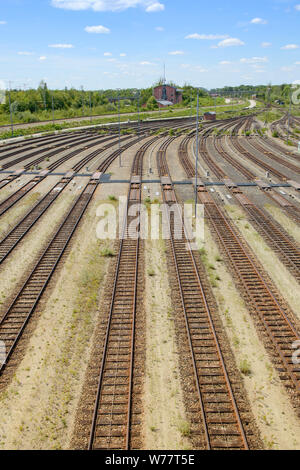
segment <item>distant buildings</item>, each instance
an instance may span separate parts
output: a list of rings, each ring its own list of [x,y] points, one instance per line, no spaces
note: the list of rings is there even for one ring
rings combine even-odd
[[[175,104],[181,103],[183,99],[182,95],[183,91],[172,86],[167,84],[163,84],[158,86],[154,87],[153,91],[153,95],[157,102],[159,107],[161,108],[171,106]]]
[[[216,119],[216,113],[214,112],[205,112],[204,115],[204,121],[215,121]]]

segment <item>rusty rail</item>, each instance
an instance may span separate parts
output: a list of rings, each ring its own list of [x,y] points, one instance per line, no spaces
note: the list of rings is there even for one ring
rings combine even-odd
[[[206,298],[206,294],[198,270],[194,255],[184,229],[181,241],[175,238],[173,233],[178,231],[174,224],[174,213],[169,218],[170,243],[169,243],[179,288],[189,346],[202,421],[203,432],[205,437],[205,447],[209,450],[234,449],[245,450],[249,448],[245,432],[234,393],[231,385],[209,305]],[[157,154],[157,160],[160,176],[170,178],[166,157],[166,149],[173,140],[169,139],[162,145]],[[176,196],[173,185],[166,182],[162,178],[162,192],[164,202],[169,205],[177,202]]]

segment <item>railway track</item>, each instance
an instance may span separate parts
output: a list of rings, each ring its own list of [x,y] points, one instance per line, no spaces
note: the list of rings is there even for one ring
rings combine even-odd
[[[259,208],[244,194],[240,188],[233,184],[229,190],[239,204],[248,216],[249,220],[272,249],[279,257],[283,263],[296,279],[300,283],[300,248],[294,239],[268,214],[263,210]],[[246,178],[253,179],[255,175],[246,168],[238,161],[229,155],[224,149],[221,143],[221,138],[214,138],[213,143],[216,153],[243,174]],[[209,155],[206,145],[207,140],[202,140],[201,145],[201,154],[206,164],[219,180],[223,181],[230,180],[225,172],[217,163],[216,159]],[[186,138],[181,144],[179,148],[179,158],[189,178],[195,177],[195,170],[188,156],[187,147],[189,138]]]
[[[236,150],[237,152],[258,166],[276,177],[281,181],[284,181],[289,178],[284,174],[278,170],[271,166],[266,162],[252,154],[252,153],[244,148],[241,144],[240,140],[236,137],[232,137],[231,140],[232,145]]]
[[[300,210],[297,206],[277,192],[271,188],[264,193],[269,199],[286,212],[288,216],[292,218],[297,224],[300,224]],[[218,152],[224,159],[244,176],[247,181],[254,181],[258,179],[257,174],[254,173],[241,163],[241,161],[235,158],[227,152],[219,144],[218,148]],[[188,144],[191,138],[190,136],[187,136],[181,143],[179,147],[179,158],[185,170],[188,177],[191,178],[195,176],[195,168],[188,156]],[[225,172],[220,169],[209,157],[206,149],[206,145],[203,140],[200,145],[200,150],[202,155],[206,161],[207,164],[211,169],[216,170],[216,174],[221,181],[228,177]],[[245,197],[244,201],[249,201],[249,199]],[[240,197],[240,202],[243,200]],[[199,178],[200,174],[198,174]]]
[[[70,148],[73,145],[66,145],[58,150],[56,149],[45,155],[40,156],[41,152],[34,153],[39,156],[38,158],[29,163],[24,165],[24,167],[16,171],[4,179],[0,181],[0,190],[10,184],[15,180],[21,176],[24,171],[29,170],[37,165],[42,162],[47,161],[50,157],[57,156],[58,154],[63,152]],[[92,141],[96,141],[99,139],[99,135],[95,137],[90,137],[86,139],[82,139],[79,143],[74,143],[73,147],[74,146],[82,144],[87,144],[85,148],[89,148],[94,145],[89,145],[88,142]],[[23,157],[19,157],[17,162],[15,160],[4,165],[3,164],[2,170],[7,170],[13,166],[17,163],[22,163],[24,159]],[[66,158],[62,159],[64,160],[60,160],[62,163],[68,159]],[[53,169],[56,169],[55,163],[53,163]],[[34,154],[31,154],[30,157],[31,158]],[[85,149],[80,149],[81,152]],[[108,140],[113,137],[109,137]],[[25,161],[27,158],[25,156]]]
[[[137,288],[139,268],[140,235],[136,236],[130,229],[131,222],[135,219],[136,215],[130,216],[130,207],[141,202],[141,184],[143,165],[143,158],[147,150],[158,138],[154,138],[142,145],[134,159],[131,174],[131,179],[121,237],[120,244],[106,331],[93,416],[89,441],[89,450],[128,450],[132,448],[132,397],[135,353],[135,328],[137,312]]]
[[[52,172],[65,162],[73,158],[81,153],[98,145],[112,140],[112,137],[102,139],[97,139],[97,141],[87,145],[83,148],[77,149],[60,158],[60,159],[53,163],[49,165],[46,169],[42,171],[30,181],[26,183],[16,191],[0,203],[0,217],[5,213],[26,195],[42,181]],[[94,151],[82,160],[83,165],[76,165],[72,168],[73,172],[78,171],[82,168],[93,158],[98,154]],[[101,149],[103,151],[109,148],[113,145],[117,144],[118,141],[114,141],[111,145],[108,145]],[[131,137],[126,137],[120,142],[123,142]],[[15,179],[18,176],[13,175]]]
[[[104,160],[99,166],[97,171],[86,185],[80,195],[78,196],[56,232],[16,296],[0,320],[0,341],[4,342],[6,349],[6,363],[0,366],[0,377],[9,363],[9,362],[14,351],[24,331],[55,271],[64,253],[92,198],[94,193],[98,187],[100,175],[107,170],[111,163],[116,159],[120,152],[117,150]],[[124,148],[120,150],[123,152]]]
[[[290,169],[298,175],[299,173],[300,175],[300,167],[275,155],[274,152],[270,151],[267,150],[262,147],[256,138],[252,139],[247,140],[251,146],[255,149],[262,155],[264,155],[278,163],[283,166]]]
[[[60,195],[76,175],[77,172],[92,160],[100,155],[105,151],[115,145],[117,141],[114,142],[91,153],[75,165],[73,167],[59,182],[55,184],[41,200],[31,209],[0,242],[0,264],[6,259],[13,250],[24,238],[42,216]],[[132,145],[138,142],[136,139],[134,142],[130,142],[121,147],[121,152],[123,152]],[[120,154],[119,150],[117,150],[109,157],[112,161]]]
[[[293,346],[300,338],[292,313],[286,307],[283,300],[271,280],[267,279],[262,267],[249,247],[217,204],[200,181],[197,191],[199,203],[204,205],[206,218],[216,238],[220,249],[230,266],[238,285],[242,291],[247,305],[254,315],[260,329],[265,335],[264,341],[271,354],[280,377],[287,388],[298,399],[300,395],[300,367],[293,364],[292,358],[294,350]]]
[[[59,140],[52,143],[46,147],[43,146],[46,144],[42,143],[33,145],[27,148],[22,147],[10,153],[5,154],[0,156],[0,161],[12,158],[20,154],[33,150],[33,152],[24,155],[7,163],[1,165],[2,171],[10,167],[35,156],[45,152],[52,151],[50,153],[45,155],[44,158],[50,157],[55,154],[55,149],[66,147],[71,144],[75,144],[77,142],[81,143],[85,141],[80,134],[80,136],[69,136]],[[87,134],[87,139],[90,139],[92,137],[96,138],[100,136],[93,136]]]
[[[44,145],[48,143],[54,143],[63,139],[67,137],[71,138],[72,137],[82,135],[87,131],[78,131],[74,132],[54,135],[54,134],[49,135],[41,137],[35,137],[27,139],[17,143],[7,143],[0,146],[0,154],[8,151],[20,149],[20,148],[25,149],[28,147],[32,146],[32,144],[36,145],[42,143]]]
[[[230,381],[212,314],[203,282],[199,273],[195,257],[179,216],[174,219],[172,212],[169,219],[169,228],[170,234],[169,249],[176,273],[176,277],[180,294],[185,326],[193,368],[196,389],[201,418],[201,427],[203,431],[204,447],[208,450],[226,450],[230,449],[247,450],[249,446],[246,434],[233,389]],[[177,202],[176,195],[170,177],[166,157],[166,150],[172,140],[168,139],[161,147],[157,153],[157,163],[161,179],[164,204],[171,205]],[[183,237],[180,241],[174,235],[182,230]],[[181,223],[180,228],[176,225]]]
[[[277,254],[284,264],[297,280],[300,283],[300,248],[296,241],[268,214],[262,209],[256,206],[237,186],[233,185],[229,190],[248,216],[250,222],[254,225],[258,232],[272,249]],[[222,156],[227,161],[234,165],[237,169],[241,167],[240,163],[235,164],[235,160],[230,157],[227,152],[225,152],[220,139],[214,139],[213,143],[216,153]],[[219,173],[223,175],[223,179],[229,178],[224,171],[220,169]],[[244,174],[249,173],[247,169],[244,169]],[[214,161],[214,165],[216,165],[215,160]]]

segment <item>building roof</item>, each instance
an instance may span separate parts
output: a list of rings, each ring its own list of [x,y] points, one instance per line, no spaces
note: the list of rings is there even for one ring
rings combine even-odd
[[[173,102],[165,100],[157,100],[158,103],[164,106],[174,105],[173,104]]]
[[[208,111],[210,112],[205,112],[204,115],[217,115],[215,114],[217,113],[213,112]]]

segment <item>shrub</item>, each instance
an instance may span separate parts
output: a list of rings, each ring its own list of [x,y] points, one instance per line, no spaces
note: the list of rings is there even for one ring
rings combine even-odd
[[[111,250],[107,248],[104,248],[101,252],[101,256],[106,257],[114,257],[115,255],[115,253]]]
[[[243,375],[247,376],[251,375],[252,371],[251,372],[251,367],[249,363],[245,358],[240,364],[240,370]]]

